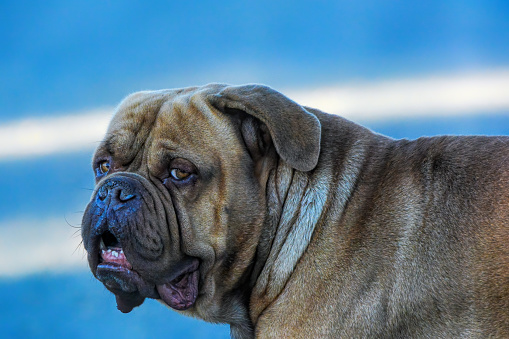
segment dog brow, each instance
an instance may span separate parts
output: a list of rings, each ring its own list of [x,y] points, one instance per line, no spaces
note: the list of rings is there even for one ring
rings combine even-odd
[[[106,152],[111,155],[114,156],[113,140],[115,139],[115,135],[111,135],[109,138],[104,141],[103,145]]]

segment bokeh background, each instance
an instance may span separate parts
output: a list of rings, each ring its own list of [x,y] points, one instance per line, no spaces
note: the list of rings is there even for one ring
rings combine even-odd
[[[236,84],[264,83],[284,92],[295,100],[348,118],[394,138],[415,138],[422,135],[451,134],[509,134],[509,2],[505,0],[368,1],[280,1],[268,0],[246,1],[117,1],[113,0],[67,1],[3,1],[0,6],[0,338],[153,338],[229,338],[229,328],[183,317],[150,300],[126,316],[117,311],[114,298],[88,271],[79,233],[81,215],[93,189],[93,175],[90,163],[92,151],[100,140],[114,107],[125,95],[138,90],[180,87],[217,82]]]

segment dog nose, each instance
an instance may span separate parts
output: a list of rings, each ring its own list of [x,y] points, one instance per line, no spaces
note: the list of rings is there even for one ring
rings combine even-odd
[[[96,198],[98,205],[116,205],[123,204],[135,198],[134,189],[132,185],[128,181],[121,178],[113,178],[108,180],[98,189]]]

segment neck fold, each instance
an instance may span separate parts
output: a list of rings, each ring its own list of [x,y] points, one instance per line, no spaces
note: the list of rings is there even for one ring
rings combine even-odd
[[[276,169],[271,172],[267,186],[267,198],[268,212],[264,231],[261,237],[257,260],[254,269],[254,285],[252,298],[269,301],[275,299],[283,289],[290,276],[309,243],[316,225],[323,212],[327,199],[326,195],[330,190],[326,180],[320,180],[321,176],[295,170],[281,160]]]

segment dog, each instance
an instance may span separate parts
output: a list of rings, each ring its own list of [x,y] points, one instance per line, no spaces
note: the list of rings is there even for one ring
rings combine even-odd
[[[509,138],[476,136],[420,138],[412,141],[387,138],[340,117],[300,105],[268,86],[211,84],[203,87],[139,92],[128,96],[119,106],[93,159],[96,187],[82,219],[82,236],[92,273],[115,295],[119,311],[128,312],[151,297],[182,313],[215,323],[229,323],[233,338],[509,338]]]

